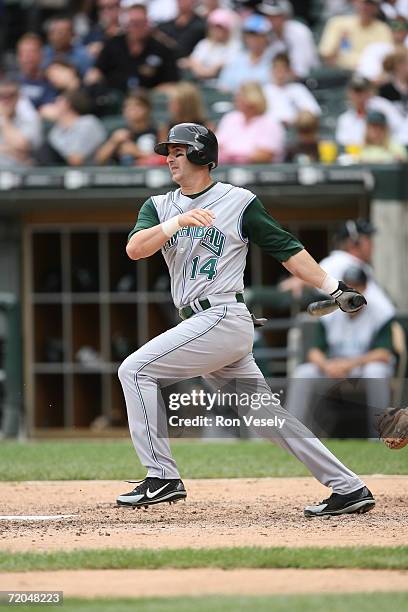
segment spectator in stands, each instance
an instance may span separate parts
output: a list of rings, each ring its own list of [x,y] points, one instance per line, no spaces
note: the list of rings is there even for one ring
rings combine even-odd
[[[207,113],[203,99],[199,88],[194,83],[187,81],[181,81],[174,86],[168,93],[168,106],[169,122],[167,126],[161,126],[159,140],[165,140],[170,129],[176,124],[186,122],[202,124],[212,128],[213,126],[208,123]]]
[[[81,86],[81,80],[79,72],[72,64],[65,60],[55,60],[49,64],[45,71],[48,80],[57,91],[58,93],[62,93],[66,91],[71,91],[79,89]]]
[[[71,64],[65,60],[56,60],[52,61],[45,70],[46,77],[54,89],[57,91],[58,95],[72,91],[76,91],[82,88],[80,75],[77,69]],[[54,122],[57,120],[60,109],[60,104],[56,97],[55,100],[42,106],[40,110],[41,117],[47,121]]]
[[[389,80],[380,87],[378,91],[379,96],[388,100],[392,103],[403,117],[408,117],[408,48],[404,48],[387,57],[384,61],[384,69],[389,75]]]
[[[366,79],[355,74],[348,85],[348,96],[350,104],[350,108],[344,113],[340,115],[337,121],[336,132],[336,141],[343,146],[362,146],[364,142],[366,129],[366,118],[369,110],[377,110],[382,112],[386,115],[388,124],[392,133],[397,137],[401,124],[401,117],[390,101],[375,95],[375,90],[372,84]]]
[[[210,80],[216,78],[225,64],[234,59],[241,47],[240,42],[234,34],[234,29],[237,24],[236,16],[233,11],[226,9],[216,9],[208,16],[208,32],[206,37],[198,42],[184,66],[189,68],[194,76],[201,80]]]
[[[285,158],[285,162],[308,163],[318,162],[320,158],[319,151],[319,118],[308,111],[303,111],[299,113],[294,125],[296,131],[295,140],[288,146]]]
[[[26,166],[32,163],[34,150],[41,145],[42,135],[41,120],[36,110],[29,100],[20,95],[18,83],[10,80],[2,80],[0,84],[0,167]]]
[[[285,52],[289,55],[292,68],[296,77],[301,78],[307,77],[312,69],[318,65],[318,55],[312,32],[305,24],[291,18],[293,13],[292,4],[287,0],[265,0],[258,6],[258,10],[269,19],[272,29],[272,37],[270,50],[273,56],[278,53]]]
[[[406,149],[403,145],[391,138],[386,116],[381,111],[371,111],[367,114],[365,141],[359,156],[359,161],[366,163],[394,163],[407,161],[408,157]]]
[[[241,52],[237,53],[235,57],[226,63],[221,71],[217,82],[217,86],[220,90],[236,92],[241,84],[249,80],[256,81],[262,84],[269,83],[271,53],[269,49],[269,36],[271,31],[271,27],[267,19],[260,15],[253,14],[246,19],[243,24],[242,29],[243,40],[245,47]]]
[[[99,164],[110,164],[114,163],[127,166],[132,165],[149,163],[154,155],[154,146],[158,140],[157,128],[154,126],[151,114],[152,109],[150,99],[147,92],[143,90],[136,91],[130,93],[125,99],[123,107],[123,115],[126,122],[126,127],[115,130],[110,137],[100,148],[96,154],[95,159]]]
[[[327,22],[321,38],[319,50],[323,59],[327,64],[350,70],[356,69],[364,49],[370,44],[379,42],[392,43],[392,37],[390,27],[378,19],[378,11],[381,0],[354,0],[355,13],[351,15],[334,16]]]
[[[98,57],[94,68],[87,73],[85,81],[88,85],[103,80],[108,87],[126,92],[139,87],[150,88],[161,86],[178,81],[179,76],[175,57],[171,49],[159,42],[152,36],[149,25],[146,6],[141,1],[123,12],[123,20],[125,33],[114,37],[107,41]]]
[[[27,33],[20,38],[17,45],[17,58],[18,68],[17,79],[20,85],[20,91],[21,95],[29,99],[36,109],[54,100],[57,94],[56,90],[50,83],[45,76],[42,67],[42,43],[41,39],[37,34],[31,33]]]
[[[177,59],[185,58],[189,56],[198,42],[205,37],[206,29],[205,21],[194,12],[196,0],[177,0],[178,8],[178,14],[175,19],[159,25],[159,31],[157,35],[168,47],[172,48]]]
[[[82,43],[86,46],[88,52],[92,57],[97,57],[102,49],[105,42],[121,33],[121,28],[119,19],[120,13],[120,0],[98,0],[97,4],[98,14],[98,18],[97,22],[82,39]]]
[[[121,102],[120,93],[109,90],[105,84],[101,82],[88,85],[84,85],[76,68],[68,62],[63,60],[54,60],[45,70],[46,77],[59,94],[80,89],[84,91],[90,98],[92,102],[91,113],[100,117],[108,114],[112,114],[112,105],[114,110],[113,112],[117,112],[117,107]],[[40,113],[43,118],[50,121],[55,121],[60,107],[55,102],[41,106]]]
[[[408,47],[408,22],[403,16],[398,16],[396,19],[389,22],[393,39],[393,43],[385,42],[376,42],[369,45],[365,48],[360,58],[356,71],[360,75],[377,84],[381,84],[384,78],[384,62],[388,56],[398,52]]]
[[[349,219],[338,229],[335,235],[334,247],[327,257],[319,262],[322,268],[331,276],[342,279],[348,267],[357,266],[363,269],[369,279],[365,293],[368,302],[376,302],[386,318],[391,319],[395,314],[395,309],[391,301],[375,280],[374,271],[371,265],[374,248],[374,243],[373,239],[376,229],[372,223],[365,219]],[[283,291],[290,291],[296,296],[300,296],[305,285],[301,280],[292,276],[281,283],[279,287]]]
[[[37,158],[40,164],[66,164],[72,166],[80,166],[92,163],[96,151],[106,138],[106,131],[101,121],[89,113],[90,100],[84,91],[77,90],[64,93],[57,98],[58,112],[55,124],[49,132],[46,143],[39,152]]]
[[[74,42],[74,37],[72,21],[69,17],[60,16],[52,18],[48,25],[47,34],[48,44],[44,49],[44,67],[48,66],[54,59],[65,59],[75,66],[82,77],[93,64],[93,59],[84,46]]]
[[[310,404],[313,391],[318,383],[320,399],[331,387],[338,385],[338,380],[350,378],[365,379],[368,409],[368,437],[377,437],[375,429],[376,417],[381,410],[390,405],[390,379],[393,375],[394,363],[392,348],[392,318],[382,310],[381,305],[369,299],[367,306],[358,312],[350,315],[338,310],[330,315],[319,320],[315,340],[307,356],[307,362],[298,366],[294,373],[289,386],[286,408],[302,422],[314,428],[313,421],[313,410]],[[358,291],[365,293],[367,286],[367,275],[361,267],[347,268],[343,276],[344,282],[352,286]]]
[[[267,104],[260,83],[248,81],[240,86],[235,99],[235,110],[224,115],[219,123],[216,134],[219,142],[220,163],[268,163],[283,160],[284,151],[285,133],[281,125],[267,113]]]
[[[316,116],[320,116],[321,112],[319,105],[311,93],[305,85],[294,81],[294,74],[291,67],[289,56],[285,53],[280,53],[275,56],[272,61],[271,82],[263,87],[263,90],[267,100],[268,110],[277,120],[289,125],[295,122],[300,111],[307,111]]]

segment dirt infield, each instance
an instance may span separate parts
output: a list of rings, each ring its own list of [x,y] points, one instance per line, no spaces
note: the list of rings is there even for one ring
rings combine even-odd
[[[326,569],[322,570],[278,569],[238,569],[234,570],[208,569],[187,569],[181,570],[168,569],[164,570],[97,570],[19,573],[2,575],[2,582],[10,590],[62,590],[65,597],[130,597],[191,596],[216,594],[261,595],[303,593],[329,593],[399,591],[407,591],[408,572],[404,571]]]
[[[130,485],[119,482],[102,481],[0,483],[0,546],[0,550],[21,551],[70,550],[80,548],[156,548],[247,546],[313,546],[408,545],[408,476],[384,477],[366,477],[366,482],[376,496],[377,506],[373,511],[364,515],[353,515],[326,519],[304,519],[302,509],[305,504],[320,500],[327,496],[327,490],[311,478],[294,478],[288,479],[270,478],[260,479],[194,480],[185,482],[188,492],[187,502],[180,502],[173,506],[166,504],[150,508],[146,511],[115,507],[116,495],[126,491]],[[73,517],[54,520],[1,520],[6,515],[74,515]]]

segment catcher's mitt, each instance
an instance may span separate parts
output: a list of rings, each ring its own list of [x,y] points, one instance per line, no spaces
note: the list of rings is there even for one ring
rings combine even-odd
[[[377,424],[377,428],[380,438],[386,445],[389,449],[400,449],[405,447],[408,443],[408,407],[406,408],[396,408],[387,410],[384,414],[379,417]]]

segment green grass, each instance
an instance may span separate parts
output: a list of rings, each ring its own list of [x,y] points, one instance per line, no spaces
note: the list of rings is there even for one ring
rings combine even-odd
[[[0,552],[0,571],[22,571],[76,569],[124,569],[197,568],[301,568],[306,569],[341,568],[389,569],[408,570],[408,547],[379,547],[285,548],[235,547],[237,548],[160,550],[140,549],[111,549],[60,551],[43,553],[29,552]]]
[[[0,481],[39,480],[89,480],[106,479],[119,480],[145,477],[145,470],[141,467],[129,440],[44,441],[22,443],[7,441],[0,442]],[[305,476],[309,474],[302,464],[281,449],[268,442],[228,442],[174,441],[172,447],[183,478],[242,478],[271,476],[280,477]],[[333,440],[328,443],[329,448],[347,465],[359,474],[408,474],[407,452],[401,451],[390,452],[383,444],[359,440]]]
[[[61,607],[52,608],[66,612],[207,612],[262,612],[328,612],[345,612],[345,610],[363,612],[388,612],[401,611],[408,608],[408,593],[380,593],[337,594],[273,596],[268,597],[228,596],[214,596],[178,598],[112,599],[96,599],[92,600],[76,599],[66,599]],[[17,609],[26,611],[35,609],[44,612],[50,609],[50,606],[29,606],[19,605]]]

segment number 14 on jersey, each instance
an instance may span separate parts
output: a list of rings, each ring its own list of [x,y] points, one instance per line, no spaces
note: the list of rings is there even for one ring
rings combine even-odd
[[[206,259],[200,266],[200,256],[195,256],[192,261],[192,265],[190,279],[196,279],[198,274],[206,276],[209,281],[213,280],[217,273],[216,266],[217,268],[217,258],[213,257]]]

